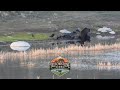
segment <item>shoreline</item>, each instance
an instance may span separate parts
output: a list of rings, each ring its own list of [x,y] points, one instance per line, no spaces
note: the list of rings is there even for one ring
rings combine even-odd
[[[0,55],[0,62],[3,63],[7,60],[11,60],[13,61],[18,60],[22,61],[26,60],[30,59],[28,60],[33,60],[34,58],[34,60],[47,57],[53,56],[57,57],[58,56],[67,55],[71,54],[69,55],[73,55],[77,54],[75,53],[76,51],[78,55],[78,53],[83,53],[85,52],[86,54],[86,51],[89,52],[96,54],[99,54],[99,52],[104,52],[108,51],[113,50],[113,51],[120,50],[120,43],[116,43],[116,44],[109,45],[105,45],[97,44],[94,46],[87,47],[83,47],[75,45],[72,45],[67,47],[57,48],[57,47],[53,49],[41,49],[43,48],[37,49],[31,49],[30,51],[22,52],[2,52],[1,50]]]

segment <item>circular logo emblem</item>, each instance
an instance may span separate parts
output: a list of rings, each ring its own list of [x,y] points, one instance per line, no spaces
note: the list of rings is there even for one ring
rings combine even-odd
[[[50,68],[51,72],[58,76],[60,76],[60,77],[64,75],[70,71],[70,64],[68,59],[61,57],[60,57],[53,59],[50,63]]]

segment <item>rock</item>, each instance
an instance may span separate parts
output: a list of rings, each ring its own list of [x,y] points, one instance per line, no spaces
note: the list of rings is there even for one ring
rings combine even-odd
[[[97,35],[96,38],[102,40],[107,40],[115,38],[115,36],[105,36]]]

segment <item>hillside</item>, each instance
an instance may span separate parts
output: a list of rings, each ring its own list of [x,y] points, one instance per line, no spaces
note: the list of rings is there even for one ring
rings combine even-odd
[[[0,11],[0,34],[4,33],[17,32],[38,32],[47,33],[51,32],[51,33],[61,29],[63,29],[65,28],[71,31],[72,31],[79,27],[81,29],[83,29],[85,27],[91,28],[93,32],[100,27],[105,26],[107,26],[115,30],[115,31],[119,31],[120,25],[120,12],[118,11],[83,11]]]

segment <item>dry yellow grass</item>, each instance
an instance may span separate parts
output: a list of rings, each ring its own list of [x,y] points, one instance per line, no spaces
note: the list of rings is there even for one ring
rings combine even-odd
[[[75,45],[71,45],[67,47],[57,48],[57,47],[53,49],[46,49],[48,50],[44,49],[40,48],[42,49],[33,49],[27,52],[0,52],[0,63],[4,63],[6,59],[7,60],[18,60],[18,59],[22,61],[29,59],[32,60],[36,60],[36,59],[48,57],[53,56],[59,56],[63,54],[70,55],[68,54],[72,55],[70,54],[75,54],[75,52],[81,52],[81,53],[86,51],[97,52],[101,52],[107,50],[112,50],[110,49],[115,50],[119,50],[120,48],[120,43],[116,43],[111,45],[106,45],[96,44],[95,46],[83,47]]]

